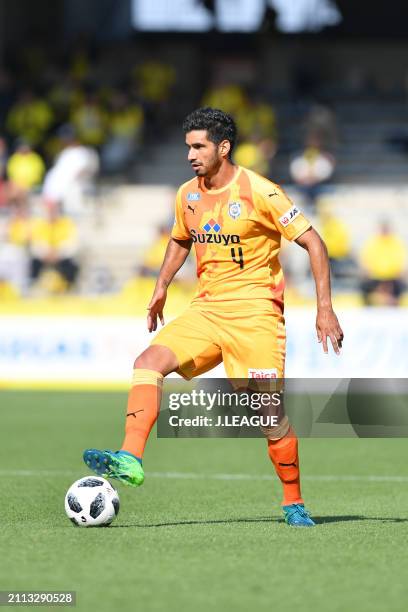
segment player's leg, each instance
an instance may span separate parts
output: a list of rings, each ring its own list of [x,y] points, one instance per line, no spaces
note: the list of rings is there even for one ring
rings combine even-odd
[[[237,317],[224,327],[223,338],[223,355],[225,368],[228,378],[255,379],[268,383],[268,377],[277,377],[277,382],[283,380],[285,359],[285,337],[284,318],[273,313],[260,314],[252,313],[251,317]],[[282,484],[283,492],[282,506],[287,524],[295,526],[314,526],[313,522],[305,509],[300,486],[300,473],[297,437],[286,416],[282,404],[279,408],[277,426],[262,429],[267,439],[269,457]]]
[[[176,371],[188,379],[215,366],[221,362],[221,350],[211,336],[211,329],[202,319],[200,313],[188,312],[166,326],[157,334],[152,343],[135,361],[132,384],[128,399],[126,417],[125,436],[120,450],[115,452],[107,450],[89,449],[84,452],[84,460],[96,473],[121,480],[125,484],[139,486],[143,481],[142,457],[147,439],[158,417],[161,400],[163,377],[171,372]]]
[[[128,485],[137,486],[142,485],[144,478],[144,474],[142,466],[142,458],[146,442],[152,428],[156,422],[160,407],[163,380],[164,376],[177,369],[179,365],[176,355],[168,347],[157,345],[148,347],[135,361],[131,388],[128,397],[124,440],[119,451],[88,449],[84,452],[84,461],[90,468],[98,474],[117,479]]]
[[[128,397],[126,417],[125,436],[120,450],[131,454],[141,461],[149,434],[157,419],[159,413],[162,393],[163,378],[168,374],[178,369],[179,365],[177,357],[171,349],[162,345],[149,346],[135,361],[131,388]]]
[[[274,431],[263,431],[267,438],[268,448],[268,453],[283,487],[283,499],[282,506],[285,516],[285,520],[289,525],[296,526],[314,526],[314,523],[305,509],[300,486],[300,471],[298,447],[298,439],[286,416]]]

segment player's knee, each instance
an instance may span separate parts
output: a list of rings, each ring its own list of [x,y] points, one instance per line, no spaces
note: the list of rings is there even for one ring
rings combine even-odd
[[[134,369],[144,369],[155,370],[153,356],[150,354],[148,348],[147,350],[140,354],[136,359],[133,365]]]
[[[174,355],[166,347],[156,346],[150,346],[142,353],[137,357],[134,363],[134,369],[144,369],[156,371],[165,376],[169,373],[177,369],[178,365]]]
[[[290,429],[290,425],[288,417],[285,414],[278,423],[278,424],[272,427],[261,427],[262,432],[268,440],[279,440],[283,438],[288,434]]]

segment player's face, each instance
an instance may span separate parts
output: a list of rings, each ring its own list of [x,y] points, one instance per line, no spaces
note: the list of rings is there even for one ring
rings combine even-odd
[[[204,177],[213,175],[217,172],[223,160],[223,143],[217,145],[207,139],[207,130],[194,130],[186,133],[186,144],[188,148],[188,159],[196,175]]]

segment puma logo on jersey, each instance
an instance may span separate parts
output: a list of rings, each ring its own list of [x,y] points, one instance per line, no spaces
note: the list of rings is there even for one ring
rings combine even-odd
[[[271,197],[279,195],[279,194],[276,190],[272,193],[268,194],[268,197]]]
[[[187,205],[187,209],[191,210],[193,214],[195,214],[196,206],[195,208],[193,207],[189,204]]]
[[[283,227],[287,227],[289,224],[293,222],[296,217],[300,214],[300,210],[294,204],[284,215],[279,218],[279,222]]]

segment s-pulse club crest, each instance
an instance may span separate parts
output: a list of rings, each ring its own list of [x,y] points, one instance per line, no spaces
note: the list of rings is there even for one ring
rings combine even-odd
[[[232,202],[230,203],[229,204],[229,208],[228,212],[230,217],[235,220],[236,219],[240,216],[241,212],[241,203],[239,202]]]

